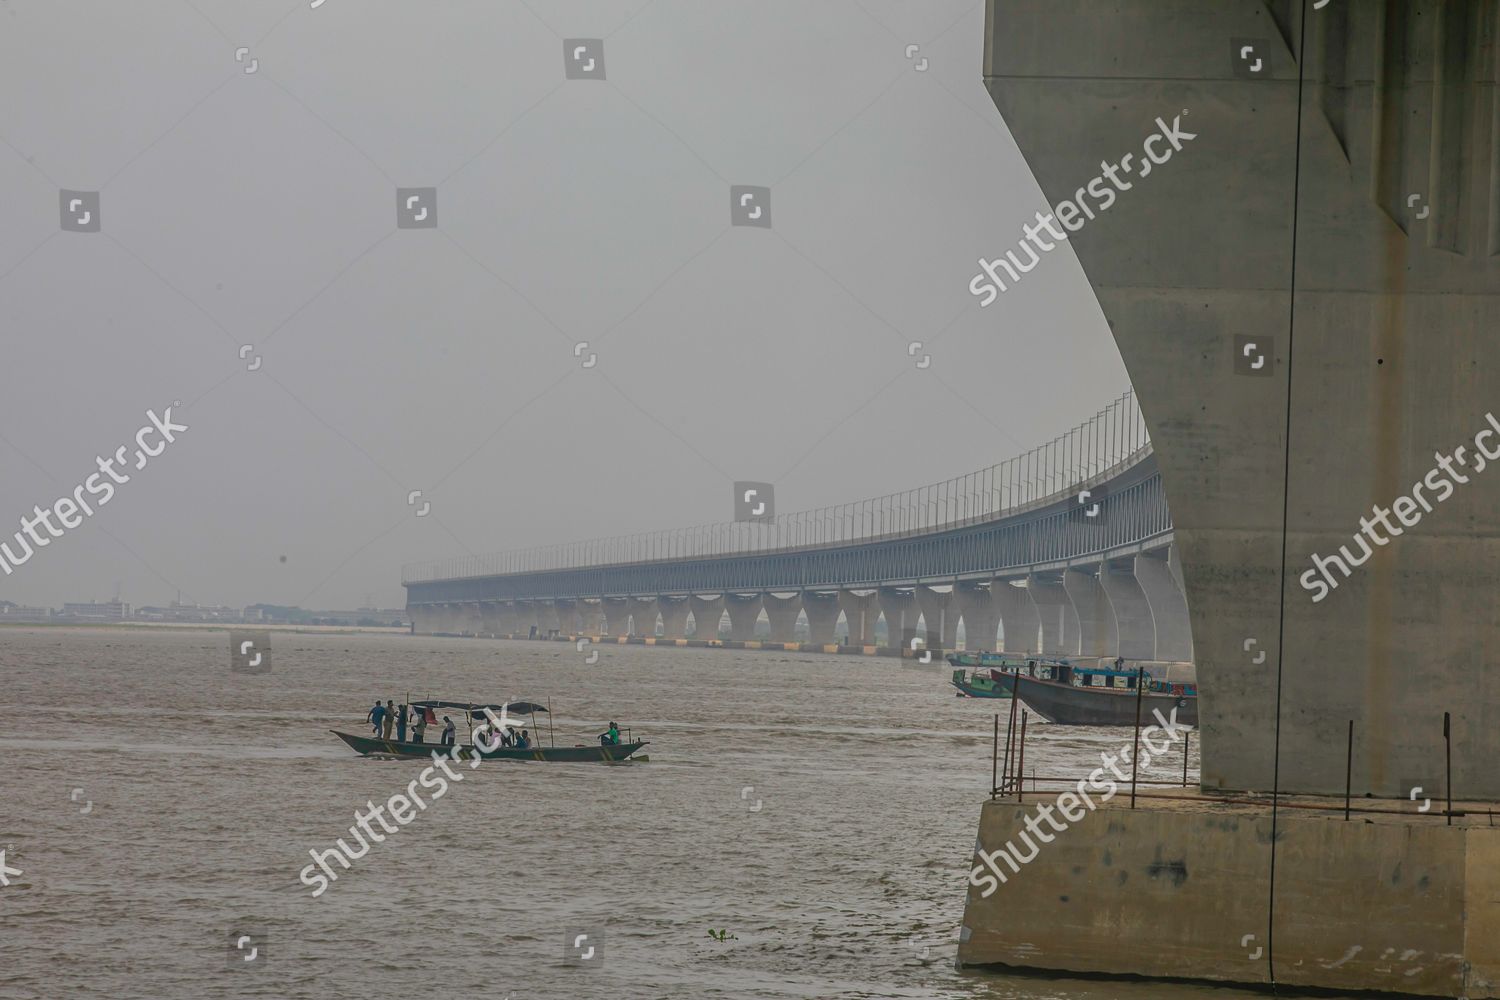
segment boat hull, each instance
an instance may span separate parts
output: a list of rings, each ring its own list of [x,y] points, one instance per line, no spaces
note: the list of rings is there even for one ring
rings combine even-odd
[[[957,676],[952,679],[953,686],[963,695],[976,698],[1010,698],[1012,694],[1013,674],[1002,674],[998,679],[992,680],[990,686],[977,686],[968,680]]]
[[[1137,715],[1137,696],[1135,690],[1091,688],[1021,677],[1016,695],[1023,705],[1049,722],[1063,725],[1134,726]],[[1194,727],[1198,725],[1197,696],[1148,692],[1140,697],[1140,717],[1143,725],[1154,721],[1153,710],[1159,710],[1164,718],[1172,719],[1175,708],[1177,722]]]
[[[470,745],[457,745],[456,758],[467,760],[475,758],[526,761],[574,762],[616,762],[625,760],[645,746],[648,740],[612,745],[589,745],[566,747],[499,748],[489,751]],[[447,754],[455,748],[432,742],[417,743],[354,735],[338,731],[331,731],[355,751],[363,755],[379,755],[409,758],[428,758],[435,753]]]

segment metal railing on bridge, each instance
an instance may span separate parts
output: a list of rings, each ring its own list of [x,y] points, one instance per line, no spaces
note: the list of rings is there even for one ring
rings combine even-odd
[[[1011,459],[967,475],[897,493],[813,510],[781,514],[768,521],[726,522],[417,563],[403,567],[402,584],[410,584],[591,567],[761,553],[862,543],[940,532],[1011,516],[1051,504],[1093,482],[1108,478],[1146,458],[1152,448],[1133,390],[1128,390],[1089,419],[1047,443]]]

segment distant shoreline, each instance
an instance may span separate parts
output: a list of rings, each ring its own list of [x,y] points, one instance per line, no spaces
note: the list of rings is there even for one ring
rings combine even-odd
[[[74,622],[18,621],[12,622],[0,621],[0,628],[22,629],[27,628],[52,629],[140,629],[193,630],[219,632],[230,631],[265,631],[287,633],[342,633],[409,634],[409,627],[334,625],[301,625],[282,623],[185,623],[163,622]]]

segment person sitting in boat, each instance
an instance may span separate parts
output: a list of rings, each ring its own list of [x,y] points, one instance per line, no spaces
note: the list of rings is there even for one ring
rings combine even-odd
[[[449,716],[443,716],[445,725],[441,737],[441,744],[445,746],[451,746],[455,744],[456,726]]]
[[[373,735],[378,738],[381,734],[382,720],[385,710],[383,705],[376,699],[373,707],[367,714],[367,721],[371,723],[373,728]]]
[[[523,728],[517,736],[515,746],[519,749],[526,749],[530,748],[530,741],[527,730]]]
[[[500,735],[500,746],[503,748],[511,748],[514,744],[512,731],[509,727],[501,728]]]
[[[608,731],[600,736],[601,745],[618,745],[620,742],[619,728],[616,722],[610,720]]]

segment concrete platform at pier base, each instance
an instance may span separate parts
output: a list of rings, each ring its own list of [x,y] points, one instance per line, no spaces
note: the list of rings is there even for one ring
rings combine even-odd
[[[990,800],[982,805],[974,879],[992,873],[977,853],[1007,846],[1017,860],[1036,855],[1014,867],[991,853],[1006,881],[969,886],[958,952],[959,965],[1080,973],[1444,997],[1500,998],[1500,828],[1493,804],[1454,803],[1454,825],[1446,826],[1441,800],[1419,814],[1422,803],[1356,798],[1354,807],[1388,811],[1343,816],[1341,800],[1283,795],[1276,818],[1275,893],[1271,895],[1272,821],[1269,796],[1223,802],[1194,790],[1155,791],[1130,810],[1126,785],[1107,803],[1099,790],[1088,790],[1096,809],[1069,800],[1066,815],[1058,810],[1058,787]],[[1037,812],[1049,805],[1060,832]],[[1028,816],[1046,837],[1047,842],[1026,826]]]

